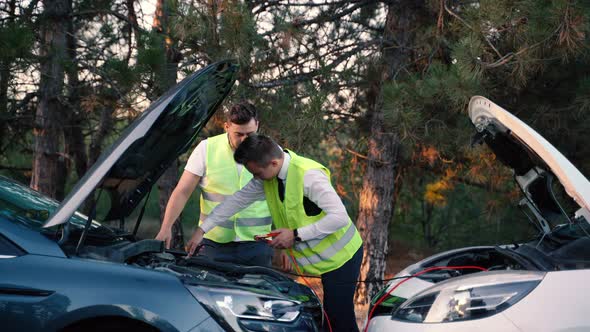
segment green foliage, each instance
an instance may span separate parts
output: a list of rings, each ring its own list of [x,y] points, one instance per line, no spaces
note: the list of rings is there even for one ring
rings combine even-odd
[[[0,27],[0,49],[3,49],[0,53],[0,58],[8,59],[23,58],[31,57],[31,50],[34,43],[34,33],[29,26],[18,22],[13,22]]]
[[[109,59],[103,64],[102,68],[105,73],[105,76],[109,77],[111,84],[125,91],[131,90],[133,86],[137,84],[138,74],[134,68],[130,67],[127,61],[118,59]]]
[[[99,35],[106,40],[110,41],[115,39],[116,38],[115,34],[116,34],[115,28],[111,24],[105,23],[106,24],[101,24],[99,30],[98,35]]]
[[[507,170],[498,168],[486,149],[468,147],[473,130],[465,110],[471,95],[484,95],[517,115],[553,143],[584,172],[590,175],[590,145],[586,144],[590,130],[590,72],[588,47],[590,2],[565,0],[516,0],[444,1],[442,12],[440,0],[428,0],[412,24],[413,42],[403,46],[410,56],[393,71],[399,72],[393,81],[381,86],[385,130],[396,133],[402,140],[396,211],[390,238],[442,249],[470,244],[504,243],[526,237],[527,232],[516,228],[527,223],[517,212],[508,206],[514,202],[512,181]],[[384,2],[355,2],[319,6],[317,2],[175,1],[166,1],[167,18],[158,31],[149,32],[129,30],[125,1],[74,1],[74,19],[78,48],[76,63],[65,63],[66,68],[79,71],[83,116],[79,120],[88,146],[103,121],[100,111],[113,108],[113,124],[101,146],[113,141],[133,116],[147,107],[147,101],[159,96],[158,79],[166,68],[167,55],[178,51],[179,73],[188,74],[218,59],[235,58],[242,65],[239,81],[225,105],[243,98],[254,102],[262,114],[261,130],[275,138],[280,144],[321,161],[332,169],[335,186],[355,219],[362,182],[370,125],[367,120],[374,86],[383,76],[377,67],[387,6]],[[3,20],[0,29],[0,60],[6,59],[21,66],[11,77],[8,104],[14,107],[27,92],[34,92],[39,65],[28,65],[35,51],[39,15],[27,20]],[[26,168],[30,163],[30,151],[22,152],[19,146],[2,153],[0,165]],[[192,227],[198,215],[198,193],[194,194],[182,220]],[[158,195],[153,192],[145,214],[153,220],[159,218]],[[137,15],[144,15],[144,2],[134,2]],[[26,105],[30,115],[34,100]],[[10,126],[5,133],[19,132]],[[362,6],[345,14],[349,7]],[[18,176],[28,181],[21,170]],[[13,148],[8,141],[1,144]]]
[[[140,71],[150,73],[159,72],[164,69],[166,62],[166,58],[163,39],[162,35],[155,32],[147,34],[142,34],[140,37],[142,40],[143,47],[137,50],[137,66]]]
[[[483,69],[481,65],[482,58],[484,55],[484,45],[480,38],[470,33],[469,35],[462,38],[456,43],[453,46],[452,55],[452,64],[456,65],[458,75],[462,79],[469,81],[480,80],[483,73]]]
[[[580,120],[577,118],[586,114],[590,114],[590,76],[587,76],[580,79],[578,87],[576,92],[575,103],[578,109],[574,114],[576,116],[576,120]]]
[[[0,174],[17,180],[22,183],[27,184],[30,182],[30,168],[32,161],[31,155],[15,149],[7,149],[4,153],[0,154],[0,165],[11,167],[7,169],[0,169]]]
[[[587,51],[589,6],[579,1],[532,1],[484,1],[462,4],[446,2],[454,16],[446,16],[443,30],[420,25],[421,35],[417,36],[415,60],[426,50],[433,50],[427,63],[417,61],[406,77],[400,77],[383,87],[383,109],[388,130],[395,132],[403,139],[403,158],[398,171],[402,173],[395,217],[391,229],[391,240],[403,240],[418,246],[431,247],[437,250],[472,244],[499,243],[524,240],[533,235],[527,221],[519,211],[512,208],[518,195],[514,196],[513,181],[506,169],[490,157],[488,149],[472,149],[468,146],[473,130],[464,110],[472,95],[484,95],[517,115],[556,146],[584,172],[588,175],[590,150],[585,143],[590,131],[588,117],[590,87]],[[438,0],[429,8],[436,12],[439,4]]]
[[[103,10],[111,10],[113,7],[115,1],[113,0],[81,0],[76,4],[78,9],[82,11]]]
[[[259,36],[257,32],[257,27],[251,12],[241,1],[223,11],[220,16],[219,29],[219,35],[221,36],[220,45],[227,56],[238,60],[241,65],[248,64],[251,62],[250,55],[252,48],[263,41]]]
[[[262,128],[265,133],[269,134],[281,144],[296,151],[302,151],[302,153],[309,147],[314,147],[323,136],[326,125],[324,108],[327,102],[327,95],[312,84],[304,84],[298,91],[288,88],[279,90],[267,100],[261,100],[257,103],[262,115]],[[300,98],[299,93],[306,97]]]
[[[218,27],[219,17],[219,13],[215,10],[220,10],[215,6],[212,7],[204,3],[199,4],[179,3],[178,9],[178,15],[172,18],[170,25],[170,34],[173,39],[181,42],[183,48],[186,49],[186,54],[190,56],[207,55],[211,62],[222,58],[223,51],[220,46],[219,25]]]
[[[383,87],[383,111],[384,121],[388,126],[389,130],[397,132],[400,136],[402,140],[415,138],[418,127],[423,126],[424,120],[422,111],[423,107],[419,106],[416,99],[420,97],[412,92],[412,83],[416,83],[416,80],[405,83],[392,83]]]
[[[368,5],[361,8],[358,15],[354,18],[356,18],[362,21],[366,21],[367,22],[372,20],[379,16],[379,4],[376,2],[373,3]]]
[[[393,82],[383,87],[383,109],[385,122],[390,130],[398,132],[402,140],[409,138],[412,142],[430,140],[444,142],[450,139],[436,135],[437,131],[432,129],[438,128],[440,124],[455,122],[454,118],[463,114],[456,114],[465,107],[471,96],[481,94],[482,90],[481,83],[475,75],[462,76],[462,69],[458,66],[435,63],[430,66],[425,74],[420,77],[416,75],[402,82]]]

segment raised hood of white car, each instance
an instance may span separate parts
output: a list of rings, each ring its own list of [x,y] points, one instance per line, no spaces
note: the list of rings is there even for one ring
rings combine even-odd
[[[498,158],[513,168],[517,177],[526,178],[528,172],[537,167],[553,173],[563,186],[566,192],[581,207],[575,215],[583,215],[589,223],[588,213],[590,206],[590,183],[586,177],[566,158],[552,145],[534,130],[506,110],[486,98],[479,96],[473,96],[470,101],[468,108],[469,115],[478,132],[484,132],[492,124],[505,137],[501,138],[512,146],[502,151],[504,155]]]

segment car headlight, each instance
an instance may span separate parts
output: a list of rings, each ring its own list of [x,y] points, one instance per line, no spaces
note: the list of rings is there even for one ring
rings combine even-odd
[[[393,314],[393,318],[399,320],[423,323],[432,323],[451,322],[481,318],[493,315],[502,311],[514,304],[524,297],[536,287],[544,277],[545,273],[532,271],[496,271],[465,276],[448,280],[423,291],[405,302]]]
[[[248,325],[248,321],[263,321],[288,323],[296,320],[300,313],[301,302],[290,300],[270,295],[238,289],[222,288],[217,288],[186,285],[188,289],[199,302],[213,315],[232,329],[236,331],[241,331],[240,325]]]

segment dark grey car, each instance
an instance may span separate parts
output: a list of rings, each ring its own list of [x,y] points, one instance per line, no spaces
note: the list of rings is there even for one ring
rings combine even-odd
[[[7,331],[295,331],[317,331],[321,324],[321,305],[312,290],[269,268],[240,266],[215,262],[199,256],[187,259],[184,253],[164,249],[162,242],[154,240],[138,240],[135,235],[141,219],[140,212],[132,233],[107,227],[94,220],[94,209],[89,217],[76,212],[90,195],[109,194],[111,206],[104,220],[118,220],[123,224],[135,208],[142,205],[155,182],[174,160],[191,146],[199,132],[229,92],[235,80],[238,65],[225,61],[211,65],[188,77],[150,106],[97,161],[61,204],[7,178],[0,177],[0,330]]]

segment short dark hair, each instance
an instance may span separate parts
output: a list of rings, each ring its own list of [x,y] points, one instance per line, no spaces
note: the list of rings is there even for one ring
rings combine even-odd
[[[226,121],[236,124],[241,125],[249,123],[253,119],[258,120],[258,113],[255,106],[251,103],[247,101],[241,101],[231,106],[230,110],[226,114]]]
[[[237,163],[245,165],[249,162],[254,162],[261,167],[265,167],[274,159],[283,159],[283,152],[277,143],[273,141],[270,137],[256,134],[253,134],[249,136],[239,145],[234,154],[234,159]]]

